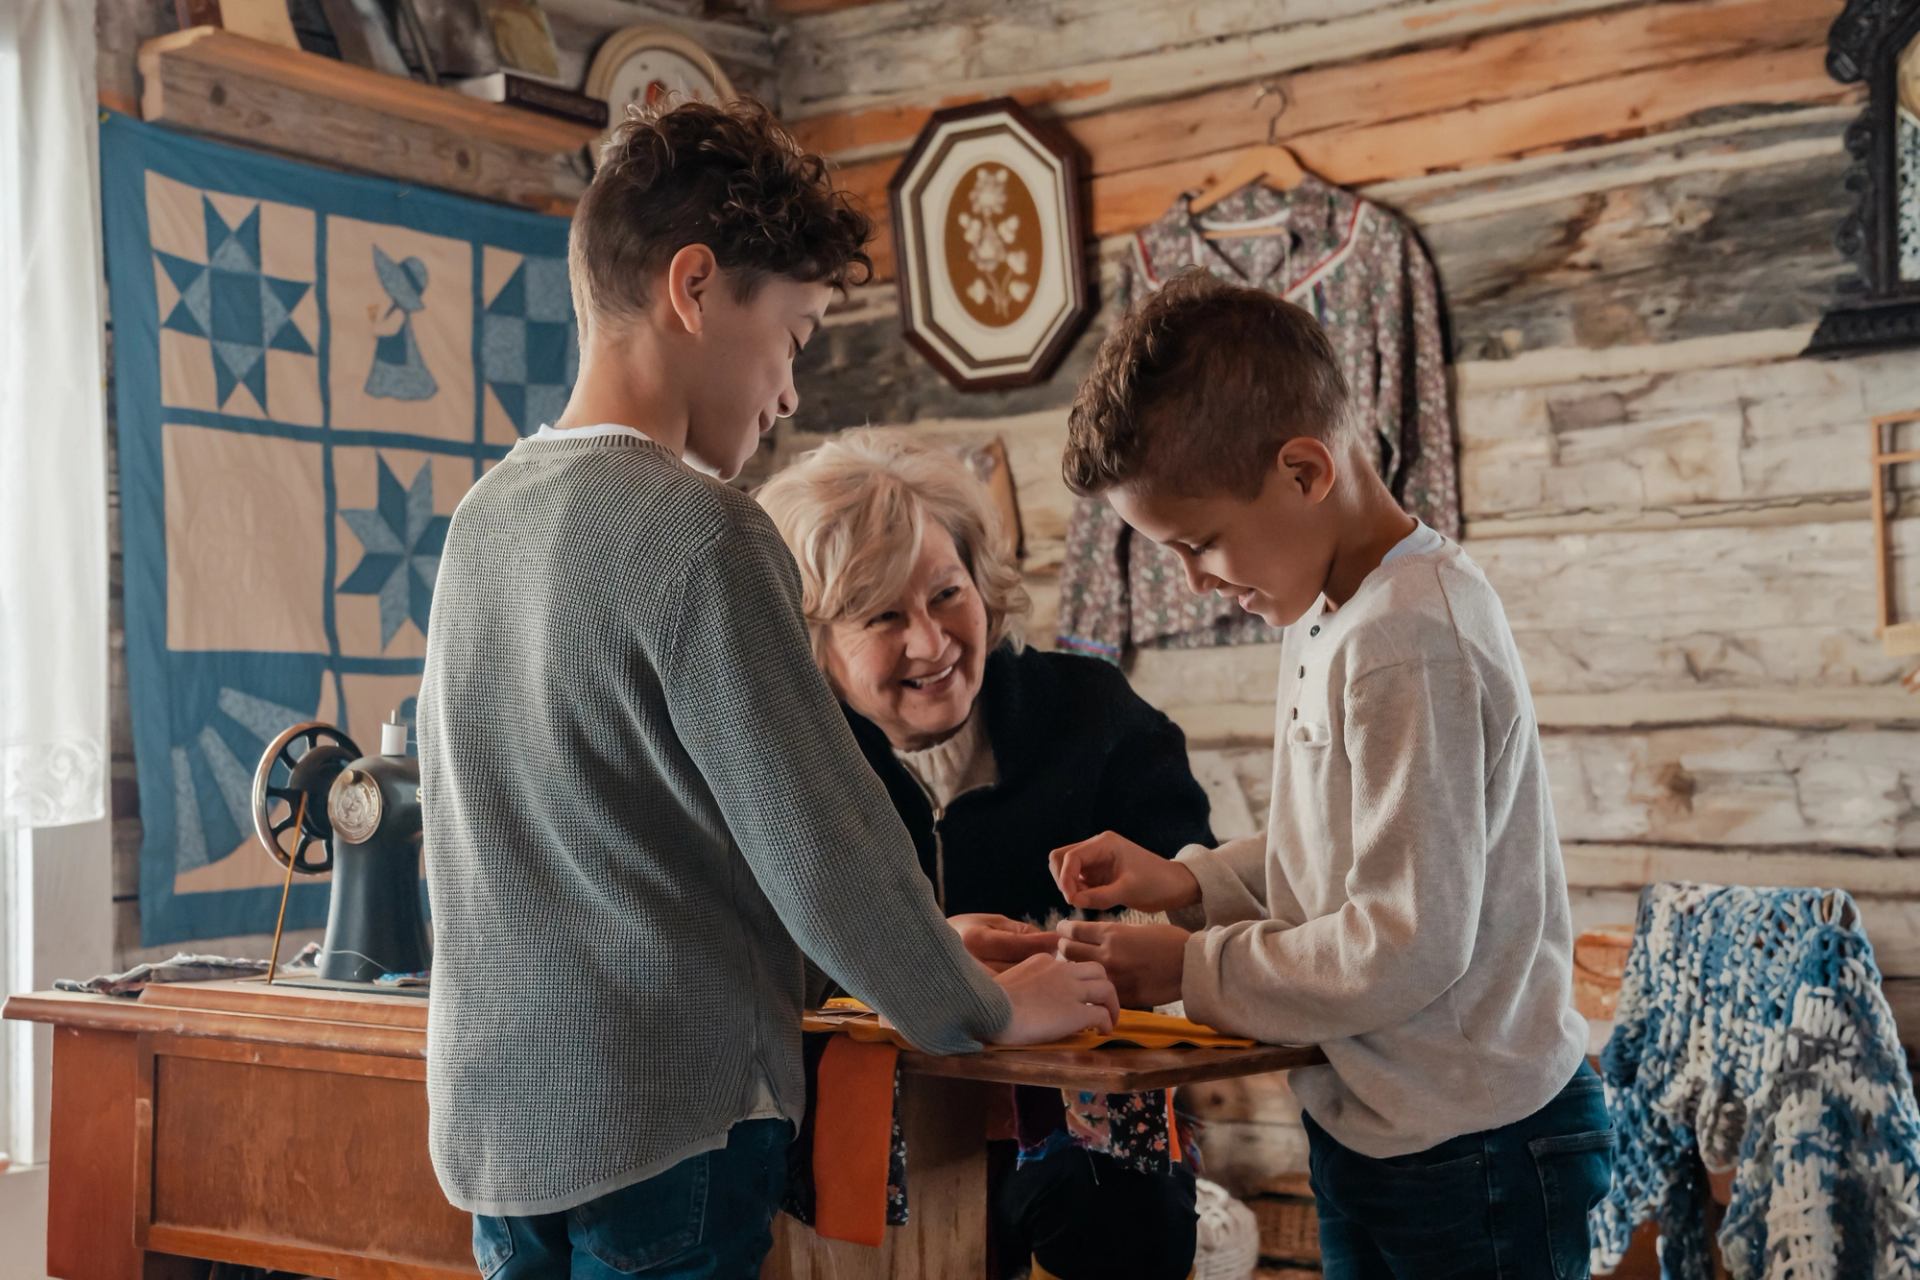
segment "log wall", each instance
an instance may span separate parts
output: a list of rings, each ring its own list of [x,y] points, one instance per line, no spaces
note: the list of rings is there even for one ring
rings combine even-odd
[[[872,422],[940,438],[1005,440],[1019,493],[1038,640],[1050,640],[1070,496],[1057,476],[1067,405],[1105,327],[1124,238],[1265,134],[1272,101],[1254,106],[1260,86],[1278,82],[1289,103],[1277,131],[1309,167],[1399,211],[1416,224],[1435,262],[1449,316],[1467,547],[1502,592],[1536,693],[1578,922],[1630,921],[1638,887],[1661,878],[1842,886],[1860,896],[1881,963],[1890,974],[1920,975],[1920,709],[1876,641],[1866,458],[1871,415],[1920,406],[1920,362],[1909,352],[1814,363],[1798,356],[1843,267],[1831,236],[1845,205],[1843,131],[1859,107],[1822,68],[1837,0],[1674,0],[1668,3],[1336,0],[1046,0],[1025,4],[774,0],[782,23],[781,113],[884,213],[885,180],[932,108],[1008,93],[1062,124],[1086,152],[1104,310],[1049,383],[999,394],[958,394],[899,339],[892,285],[881,281],[852,297],[802,359],[799,428],[780,441],[783,459],[839,429]],[[1184,726],[1223,837],[1251,830],[1264,811],[1270,764],[1274,651],[1255,647],[1139,655],[1129,671],[1136,687]],[[1201,1090],[1213,1172],[1242,1191],[1296,1191],[1305,1151],[1284,1086],[1267,1081]],[[1920,596],[1920,507],[1909,503],[1894,531],[1904,598]]]

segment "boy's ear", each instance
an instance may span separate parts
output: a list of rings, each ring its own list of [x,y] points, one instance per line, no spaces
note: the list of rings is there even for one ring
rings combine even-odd
[[[1337,476],[1337,464],[1333,454],[1324,442],[1311,437],[1299,436],[1285,442],[1279,451],[1278,464],[1282,474],[1310,505],[1316,505],[1330,493]]]
[[[711,249],[701,243],[683,247],[674,254],[667,267],[665,295],[668,306],[682,328],[690,335],[701,334],[704,323],[704,306],[712,289],[716,287],[718,267],[716,258]]]

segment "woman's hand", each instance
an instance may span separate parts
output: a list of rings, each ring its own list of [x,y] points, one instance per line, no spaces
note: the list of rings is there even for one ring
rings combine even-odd
[[[1109,830],[1089,839],[1056,849],[1050,855],[1051,875],[1068,903],[1077,908],[1104,909],[1125,906],[1144,912],[1169,911],[1193,905],[1199,898],[1199,886],[1193,874],[1179,863],[1167,860]]]
[[[957,932],[964,947],[972,956],[993,973],[999,974],[1033,956],[1053,954],[1060,940],[1057,934],[1031,924],[993,913],[970,913],[949,917],[948,923]]]
[[[1107,972],[1124,1007],[1151,1008],[1181,1000],[1185,953],[1190,933],[1171,924],[1131,924],[1103,921],[1063,921],[1058,928],[1063,940],[1058,953],[1067,960],[1099,963]]]
[[[1099,964],[1071,962],[1051,955],[1033,957],[999,974],[997,981],[1012,1003],[1012,1017],[994,1042],[1005,1045],[1039,1044],[1071,1036],[1086,1030],[1111,1031],[1120,1008],[1114,988]]]

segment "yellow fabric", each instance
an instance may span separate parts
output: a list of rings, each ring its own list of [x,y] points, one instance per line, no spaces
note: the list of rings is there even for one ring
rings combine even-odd
[[[1121,1045],[1151,1049],[1179,1047],[1210,1048],[1252,1048],[1257,1043],[1251,1039],[1227,1035],[1186,1019],[1144,1011],[1123,1010],[1111,1033],[1088,1031],[1050,1043],[1014,1047],[991,1045],[987,1048],[1000,1053],[1032,1050],[1089,1049]],[[862,1042],[888,1042],[904,1048],[913,1047],[892,1027],[881,1023],[876,1013],[857,999],[842,997],[828,1001],[822,1008],[808,1012],[803,1019],[803,1030],[811,1032],[838,1032]]]

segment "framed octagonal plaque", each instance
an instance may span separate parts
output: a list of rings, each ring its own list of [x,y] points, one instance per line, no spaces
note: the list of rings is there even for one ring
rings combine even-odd
[[[1040,126],[1010,97],[934,112],[889,185],[903,335],[960,390],[982,390],[1035,384],[1049,376],[1093,310],[1086,283],[1077,164],[1069,146]]]

